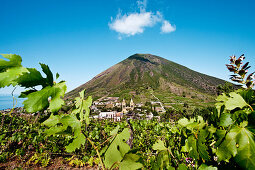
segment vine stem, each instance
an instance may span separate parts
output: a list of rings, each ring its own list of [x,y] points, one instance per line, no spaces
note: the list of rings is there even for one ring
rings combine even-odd
[[[96,151],[99,158],[100,162],[102,166],[102,169],[105,170],[104,165],[101,158],[100,154],[97,148],[92,141],[88,138],[87,139],[91,144]]]
[[[115,164],[119,164],[120,162],[118,160],[117,162],[113,162],[115,163],[110,167],[110,170],[114,167]]]
[[[167,148],[168,151],[173,158],[176,162],[177,166],[178,164],[178,162],[174,156],[171,151],[171,149]]]
[[[14,94],[13,94],[15,90],[17,87],[16,85],[11,94],[13,98],[13,107],[9,113],[10,117],[12,113],[17,104],[17,100],[14,96]],[[16,101],[15,105],[14,102],[14,101]]]
[[[116,136],[117,135],[114,135],[110,137],[102,143],[99,145],[102,145],[109,141],[110,139]]]
[[[254,111],[252,107],[250,106],[252,105],[247,105],[250,107],[251,111]]]
[[[17,100],[14,96],[14,94],[13,94],[15,90],[17,87],[16,85],[11,94],[13,98],[13,107],[9,113],[8,113],[11,118],[10,122],[8,126],[8,132],[12,123],[13,119],[13,118],[11,114],[12,114],[17,104]],[[14,101],[16,101],[15,105],[14,102]],[[2,130],[2,127],[1,128]]]

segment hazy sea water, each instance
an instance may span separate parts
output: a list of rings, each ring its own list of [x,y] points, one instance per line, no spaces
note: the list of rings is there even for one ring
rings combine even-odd
[[[13,97],[10,95],[0,95],[0,110],[6,109],[13,108]],[[16,107],[21,107],[23,106],[22,102],[26,99],[22,98],[18,98],[18,96],[16,95],[13,96],[17,99],[17,103]],[[15,102],[16,104],[16,101]]]

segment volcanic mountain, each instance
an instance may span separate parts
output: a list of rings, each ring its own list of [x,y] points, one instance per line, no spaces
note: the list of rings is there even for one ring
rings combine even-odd
[[[122,97],[128,94],[135,95],[141,95],[142,92],[149,89],[163,93],[166,92],[181,96],[185,95],[190,97],[195,95],[204,94],[212,95],[216,93],[216,87],[221,84],[225,84],[225,81],[214,77],[199,73],[188,68],[158,56],[153,55],[149,54],[135,54],[118,63],[106,70],[96,76],[92,79],[86,83],[69,92],[66,96],[72,97],[77,96],[79,91],[86,89],[87,94],[91,95],[95,98],[105,96],[115,96]]]

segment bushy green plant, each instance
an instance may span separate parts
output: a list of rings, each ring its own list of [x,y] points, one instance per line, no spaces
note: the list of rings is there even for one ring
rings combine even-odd
[[[249,67],[247,63],[242,66],[242,62],[245,56],[241,55],[237,60],[233,55],[230,60],[231,64],[226,66],[230,71],[235,73],[235,75],[231,75],[231,79],[242,84],[244,88],[228,93],[224,93],[216,98],[217,102],[215,105],[217,109],[213,109],[211,113],[210,122],[206,121],[200,116],[191,119],[183,118],[178,121],[179,129],[182,135],[181,140],[185,140],[184,144],[179,152],[181,152],[183,160],[186,156],[186,161],[181,161],[181,159],[175,159],[179,156],[174,156],[171,151],[171,145],[165,146],[163,141],[159,140],[153,145],[153,149],[158,151],[157,161],[159,166],[163,168],[167,168],[179,166],[184,162],[188,168],[192,161],[192,167],[200,169],[208,166],[222,166],[227,165],[234,168],[255,169],[255,160],[252,155],[255,155],[254,120],[255,115],[254,108],[255,100],[255,95],[252,89],[254,82],[254,72],[246,76]]]
[[[138,169],[143,167],[147,169],[214,169],[227,167],[232,168],[255,169],[255,160],[252,155],[255,155],[255,142],[254,138],[255,128],[255,111],[254,113],[255,95],[252,88],[254,84],[254,73],[247,75],[249,67],[247,63],[242,66],[243,56],[236,59],[233,55],[230,60],[231,64],[227,65],[228,69],[237,75],[230,75],[233,80],[244,85],[245,89],[240,89],[233,92],[224,93],[217,97],[216,107],[203,110],[196,110],[196,116],[184,117],[173,122],[158,122],[158,120],[130,120],[129,122],[91,121],[89,119],[89,108],[92,102],[92,97],[85,98],[85,91],[80,91],[80,96],[75,99],[74,104],[69,113],[57,112],[64,104],[63,99],[66,87],[64,82],[57,83],[53,81],[53,75],[48,66],[41,64],[42,69],[46,76],[45,79],[37,69],[24,68],[21,64],[21,57],[14,55],[2,55],[10,61],[0,60],[0,87],[12,85],[19,85],[29,89],[20,95],[29,98],[23,103],[28,112],[34,112],[47,110],[50,114],[42,124],[38,122],[31,124],[14,113],[6,115],[1,113],[0,117],[2,121],[0,136],[0,161],[3,162],[16,155],[21,159],[23,154],[29,151],[35,152],[29,159],[28,164],[39,165],[45,167],[51,163],[51,155],[58,154],[72,153],[73,157],[69,158],[70,165],[79,167],[88,164],[92,165],[96,164],[103,169]],[[37,85],[41,85],[41,90],[34,89]],[[165,115],[166,120],[174,118]],[[131,141],[132,145],[128,146],[127,141]],[[56,73],[56,79],[60,76]],[[174,111],[173,116],[178,112]],[[2,76],[8,76],[4,79]]]

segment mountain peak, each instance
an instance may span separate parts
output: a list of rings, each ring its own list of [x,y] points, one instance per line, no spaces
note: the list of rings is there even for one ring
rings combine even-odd
[[[150,54],[139,54],[137,53],[118,63],[103,72],[99,74],[89,81],[68,93],[68,96],[77,96],[78,92],[86,88],[89,95],[97,96],[99,97],[104,95],[113,96],[117,96],[125,91],[138,91],[142,88],[150,88],[161,91],[165,91],[181,95],[184,91],[190,94],[201,93],[199,92],[206,93],[215,94],[216,88],[219,84],[224,84],[225,81],[203,74],[199,73],[188,68],[158,56]]]
[[[136,53],[136,54],[129,56],[128,59],[145,58],[143,59],[152,59],[161,58],[155,55],[150,54],[146,54]]]
[[[131,61],[129,60],[135,60],[146,63],[147,62],[153,64],[160,63],[159,60],[160,62],[160,57],[150,54],[141,54],[137,53],[133,55],[132,55],[125,60]]]

